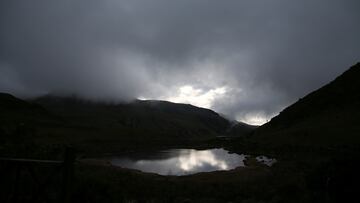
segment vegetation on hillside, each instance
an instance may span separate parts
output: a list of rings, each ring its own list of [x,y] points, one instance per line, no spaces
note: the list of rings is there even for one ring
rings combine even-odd
[[[190,147],[224,147],[233,152],[260,155],[270,155],[279,161],[271,167],[257,165],[226,171],[203,173],[180,177],[172,176],[163,176],[96,163],[76,162],[75,176],[71,199],[75,202],[245,202],[359,202],[359,196],[360,144],[360,91],[360,64],[357,64],[329,84],[311,93],[286,109],[268,123],[256,129],[252,126],[240,124],[234,125],[213,111],[188,105],[157,101],[136,101],[125,104],[99,103],[81,100],[76,98],[44,97],[31,101],[24,101],[7,94],[0,94],[0,152],[2,156],[45,159],[60,159],[63,146],[71,144],[78,149],[78,159],[82,156],[100,156],[104,152],[111,152],[150,147],[156,148],[185,146]],[[14,171],[0,165],[0,174],[7,178],[2,178],[0,194],[0,201],[8,201],[6,194],[12,182],[11,175]],[[228,139],[217,140],[217,136],[230,135],[238,135],[244,133],[248,134],[237,139]],[[25,179],[22,187],[29,195],[32,191],[31,180]],[[51,201],[58,184],[48,188],[47,196]],[[243,125],[244,129],[235,129]],[[229,131],[229,125],[234,127]]]
[[[360,145],[360,87],[360,62],[345,72],[330,83],[319,89],[309,94],[292,105],[283,110],[279,115],[275,117],[268,123],[257,129],[251,138],[254,142],[275,145],[289,144],[294,145],[334,146],[343,145]]]

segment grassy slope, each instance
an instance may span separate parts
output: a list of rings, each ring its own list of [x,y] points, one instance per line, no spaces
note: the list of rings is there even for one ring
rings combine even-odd
[[[343,151],[337,150],[333,151],[325,150],[319,146],[324,145],[356,143],[358,131],[359,97],[359,82],[355,80],[359,77],[359,65],[356,65],[330,84],[310,94],[285,110],[268,124],[260,128],[252,139],[252,143],[265,143],[270,144],[274,151],[279,152],[276,158],[280,161],[271,168],[255,166],[244,169],[238,169],[226,172],[219,172],[205,173],[182,177],[167,177],[143,173],[138,171],[122,169],[106,166],[78,164],[76,171],[76,179],[73,196],[73,200],[77,202],[130,202],[134,200],[141,202],[278,202],[349,202],[358,200],[359,190],[357,186],[360,179],[358,162],[360,152],[350,148]],[[90,126],[81,126],[82,119],[72,121],[65,126],[72,125],[71,130],[78,129],[82,132]],[[96,133],[96,126],[87,131]],[[273,148],[281,143],[282,147]],[[79,109],[73,107],[74,113]],[[238,152],[243,149],[235,147]],[[293,144],[302,145],[297,147]]]
[[[138,100],[130,103],[117,104],[86,101],[73,97],[62,97],[46,96],[30,101],[24,101],[7,94],[0,94],[0,101],[0,137],[13,137],[15,142],[29,141],[35,144],[44,145],[56,144],[61,145],[71,144],[80,149],[93,152],[104,151],[110,152],[137,148],[158,147],[174,147],[203,145],[205,141],[224,135],[239,136],[253,130],[253,126],[241,125],[231,128],[233,124],[212,110],[197,107],[185,104],[179,104],[163,101],[142,101]]]
[[[0,93],[0,139],[16,138],[16,136],[23,136],[21,134],[25,134],[30,132],[34,133],[37,127],[41,126],[54,125],[60,122],[58,118],[47,111],[42,107],[36,104],[24,101],[16,98],[10,94]]]
[[[4,93],[0,93],[0,121],[2,126],[10,126],[22,123],[27,124],[25,123],[34,124],[38,124],[42,122],[47,123],[52,123],[57,121],[57,118],[51,114],[39,105],[29,102],[24,101],[13,96],[9,94]]]
[[[268,123],[258,128],[252,137],[252,141],[273,145],[282,145],[286,144],[299,145],[309,145],[320,146],[360,144],[360,79],[360,64],[359,62],[329,84],[311,93],[285,109],[279,115],[275,117]]]
[[[299,183],[298,177],[288,177],[285,182],[277,182],[278,176],[266,168],[256,166],[245,169],[238,169],[227,172],[206,173],[182,177],[167,177],[143,173],[136,171],[106,166],[90,165],[79,163],[76,168],[76,177],[72,199],[76,202],[116,202],[136,200],[145,202],[149,201],[158,202],[190,202],[194,201],[201,202],[216,202],[250,200],[248,201],[277,199],[288,200],[301,200],[302,197],[291,195],[279,196],[280,193],[286,194],[288,187],[293,188],[299,196],[304,188]],[[104,135],[108,128],[116,126],[120,129],[125,128],[132,129],[136,127],[151,130],[157,128],[153,125],[167,123],[163,127],[168,130],[176,130],[169,122],[177,122],[173,125],[181,128],[186,127],[191,130],[202,128],[212,131],[213,135],[224,132],[224,128],[228,123],[212,111],[201,109],[187,105],[176,105],[169,103],[164,103],[154,106],[154,102],[136,102],[125,108],[121,106],[87,104],[71,105],[71,109],[67,104],[64,108],[47,106],[51,113],[37,105],[17,99],[7,94],[12,107],[3,105],[2,113],[4,119],[11,124],[15,121],[20,123],[25,122],[27,126],[33,126],[37,132],[29,137],[20,137],[26,139],[35,137],[38,141],[47,143],[78,142],[90,141],[90,146],[101,145],[100,141],[104,142],[104,146],[111,148],[111,143],[114,142],[113,129],[108,130],[109,135]],[[13,157],[47,159],[54,159],[59,156],[59,151],[43,148],[36,155],[30,152],[34,147],[39,151],[38,145],[29,145],[22,149],[22,153],[1,155]],[[4,187],[10,185],[12,177],[6,167],[0,167],[1,174],[7,174],[10,179],[3,180],[0,186],[4,186],[0,193],[0,198],[7,197],[10,187]],[[33,185],[25,179],[22,188],[31,194]],[[48,191],[56,191],[56,185],[51,185]],[[19,145],[21,140],[17,140],[11,147]],[[149,144],[149,142],[142,139],[145,144]],[[43,121],[48,121],[45,126]],[[12,135],[19,136],[16,132]],[[62,115],[57,117],[51,115]],[[120,144],[115,142],[114,146]]]
[[[301,194],[305,191],[304,182],[296,176],[282,173],[275,173],[268,168],[255,166],[247,168],[240,168],[226,172],[222,171],[209,173],[203,173],[187,176],[179,177],[173,176],[167,177],[130,170],[113,167],[78,165],[78,184],[75,189],[74,200],[84,202],[96,202],[100,201],[113,202],[125,201],[154,202],[244,202],[271,202],[269,201],[278,202],[282,201],[287,202],[303,202],[307,199]],[[276,181],[280,177],[286,177],[283,181]],[[98,191],[96,196],[93,191]]]
[[[233,124],[212,110],[201,108],[186,104],[179,104],[163,101],[142,101],[138,100],[130,103],[116,104],[92,102],[79,99],[72,97],[63,97],[45,96],[32,101],[44,107],[53,114],[62,117],[63,123],[56,126],[48,126],[39,130],[39,142],[48,143],[70,143],[87,150],[96,151],[105,149],[108,151],[117,151],[132,148],[139,148],[169,146],[181,147],[182,146],[195,146],[222,135],[234,135],[238,136],[248,132],[253,129],[252,126],[244,125],[238,127],[236,132],[230,131]]]

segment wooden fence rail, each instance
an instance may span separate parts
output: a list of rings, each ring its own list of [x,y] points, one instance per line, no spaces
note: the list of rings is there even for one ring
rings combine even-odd
[[[0,201],[11,202],[58,202],[69,203],[72,187],[72,183],[74,172],[75,153],[73,148],[66,148],[63,161],[47,160],[22,159],[6,158],[0,158],[0,172],[4,173],[0,175],[0,185],[3,187],[12,187],[10,188],[0,188],[3,191],[7,191],[6,194],[1,193]],[[47,190],[50,188],[59,188],[56,197],[49,197]],[[28,194],[24,195],[24,191],[19,190],[21,185],[24,189],[30,191]],[[55,182],[55,178],[57,174],[60,174],[60,182]],[[50,172],[46,175],[45,175],[44,171]],[[32,179],[29,183],[28,179]],[[6,177],[8,176],[14,176],[12,177]],[[25,177],[26,174],[27,180]]]

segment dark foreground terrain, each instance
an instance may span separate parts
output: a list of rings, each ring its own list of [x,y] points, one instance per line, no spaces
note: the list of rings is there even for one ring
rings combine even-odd
[[[130,104],[101,104],[79,100],[75,98],[42,97],[31,101],[24,101],[7,94],[0,94],[0,152],[2,157],[62,160],[64,146],[72,145],[77,151],[77,160],[74,166],[70,198],[70,202],[265,202],[359,202],[360,164],[360,79],[360,64],[357,64],[327,85],[311,93],[287,108],[268,123],[258,128],[241,124],[234,124],[212,111],[187,105],[150,101],[137,101]],[[186,176],[164,176],[111,166],[105,162],[86,162],[83,158],[100,157],[105,153],[111,153],[149,148],[180,148],[202,148],[222,147],[237,153],[266,155],[277,158],[278,162],[270,167],[248,160],[248,166],[228,171],[209,172]],[[34,166],[32,170],[16,175],[16,166],[0,162],[1,185],[0,202],[54,202],[61,197],[62,178],[45,166]],[[35,182],[44,182],[48,176],[53,178],[45,187]],[[31,196],[38,191],[42,192],[36,200]],[[31,174],[37,174],[38,180],[33,180]],[[14,190],[15,181],[21,184]],[[244,130],[239,130],[239,126],[244,126]],[[219,139],[224,136],[232,139]]]

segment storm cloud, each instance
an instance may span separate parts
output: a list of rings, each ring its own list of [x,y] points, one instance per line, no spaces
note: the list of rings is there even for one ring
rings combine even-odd
[[[356,0],[306,0],[302,1],[288,0],[225,1],[211,0],[183,0],[179,1],[157,0],[65,0],[61,1],[41,0],[1,0],[0,5],[0,91],[12,93],[21,97],[31,97],[49,93],[62,95],[75,94],[87,98],[126,101],[138,98],[171,100],[177,102],[186,102],[213,109],[232,118],[252,123],[262,123],[305,94],[325,84],[352,65],[360,60],[360,11],[360,3]]]

